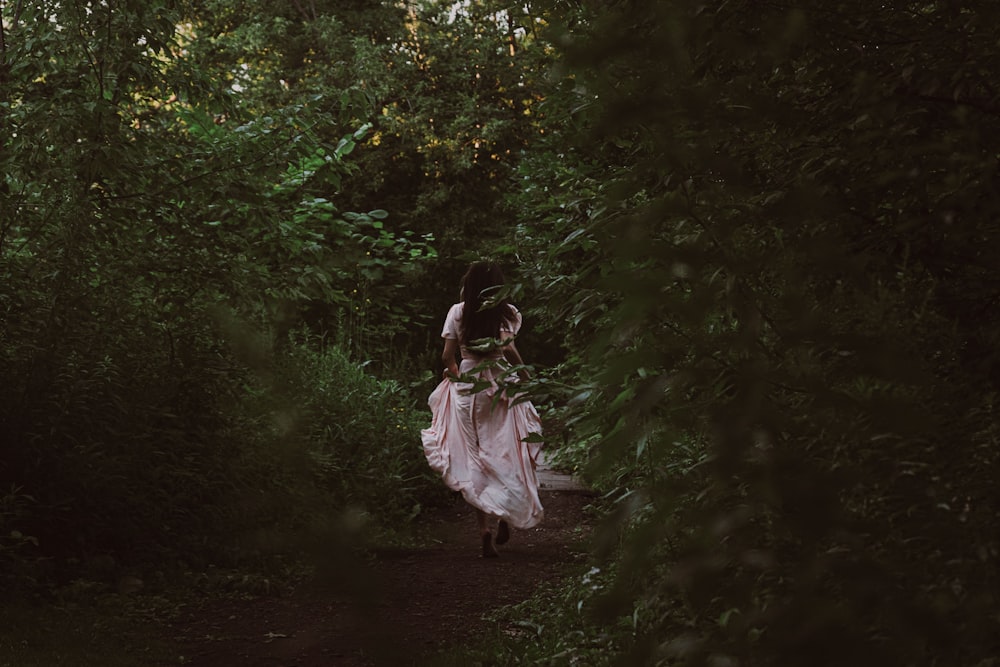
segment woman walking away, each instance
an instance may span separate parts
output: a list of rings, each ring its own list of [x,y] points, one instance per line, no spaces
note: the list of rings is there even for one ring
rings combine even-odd
[[[461,301],[450,308],[443,329],[443,380],[430,396],[428,402],[432,412],[431,427],[422,431],[423,448],[431,468],[441,474],[446,484],[476,509],[483,557],[497,557],[491,524],[497,522],[495,544],[508,542],[511,527],[525,529],[537,525],[543,518],[543,509],[539,501],[535,465],[541,444],[524,440],[531,434],[542,434],[539,416],[532,403],[504,384],[528,379],[523,367],[514,375],[511,365],[522,367],[523,363],[514,340],[522,323],[521,313],[500,294],[504,281],[501,269],[491,262],[474,262],[468,269],[461,283]],[[455,361],[460,354],[461,365]]]

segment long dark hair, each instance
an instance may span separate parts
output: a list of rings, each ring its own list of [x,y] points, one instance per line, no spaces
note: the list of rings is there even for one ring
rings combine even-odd
[[[464,304],[461,325],[461,340],[465,343],[484,338],[499,338],[501,326],[504,322],[513,323],[515,316],[514,308],[505,297],[497,293],[504,285],[504,278],[502,270],[497,264],[487,261],[478,261],[471,264],[462,279],[462,297]],[[486,309],[482,306],[487,302],[491,304]]]

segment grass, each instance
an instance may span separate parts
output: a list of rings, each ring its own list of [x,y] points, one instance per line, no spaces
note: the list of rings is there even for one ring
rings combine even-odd
[[[0,667],[146,667],[182,664],[181,657],[169,646],[162,628],[163,622],[154,611],[163,601],[159,598],[152,600],[136,597],[102,594],[89,601],[52,603],[36,601],[15,601],[0,608]]]
[[[609,626],[595,619],[590,608],[598,588],[594,586],[592,578],[595,571],[589,564],[578,564],[567,569],[566,578],[542,587],[529,599],[521,603],[502,608],[489,616],[490,628],[472,642],[448,649],[428,659],[424,667],[511,667],[528,664],[541,666],[582,665],[593,666],[611,664],[620,649],[619,640],[624,633],[618,622]]]

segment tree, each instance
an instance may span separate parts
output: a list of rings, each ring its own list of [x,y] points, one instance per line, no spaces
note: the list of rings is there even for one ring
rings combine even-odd
[[[997,283],[984,272],[996,262],[996,198],[992,192],[997,114],[984,63],[993,61],[979,5],[800,3],[793,9],[742,2],[711,8],[688,2],[640,2],[566,8],[564,60],[569,72],[558,97],[570,112],[554,122],[581,130],[574,142],[535,154],[526,167],[532,183],[521,208],[548,213],[541,225],[522,223],[519,240],[533,244],[541,315],[565,328],[576,366],[577,441],[594,474],[621,490],[619,514],[630,538],[615,563],[618,578],[600,609],[638,619],[637,637],[622,643],[636,661],[877,664],[943,659],[972,665],[996,649],[993,631],[978,619],[994,602],[963,583],[993,580],[996,554],[995,531],[993,479],[997,470],[994,360],[997,320],[983,309],[997,300]]]
[[[3,4],[2,58],[3,196],[0,202],[0,302],[5,332],[0,351],[4,379],[2,434],[6,449],[0,480],[32,509],[18,513],[17,533],[34,537],[48,556],[69,556],[105,552],[132,558],[162,547],[182,549],[225,522],[234,533],[248,526],[223,519],[229,503],[244,502],[246,489],[293,474],[260,414],[247,414],[250,399],[267,390],[268,360],[301,309],[321,299],[349,308],[359,274],[390,264],[403,274],[434,253],[424,240],[386,229],[384,209],[352,214],[333,204],[341,180],[351,170],[347,157],[369,128],[342,121],[344,107],[309,104],[307,98],[287,99],[264,114],[247,113],[239,87],[258,72],[239,62],[201,60],[206,15],[181,3],[43,2]],[[309,494],[310,484],[284,486],[244,514],[252,523],[294,494]]]

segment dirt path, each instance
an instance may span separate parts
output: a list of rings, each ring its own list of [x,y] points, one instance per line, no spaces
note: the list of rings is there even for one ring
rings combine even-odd
[[[528,599],[542,583],[554,580],[565,573],[567,564],[583,559],[586,530],[584,508],[591,498],[575,490],[569,481],[548,471],[541,483],[545,520],[537,529],[515,531],[497,559],[481,559],[473,511],[461,500],[425,519],[424,530],[432,547],[377,552],[372,562],[350,574],[349,579],[362,594],[352,600],[310,581],[288,596],[210,602],[190,612],[171,629],[184,664],[199,667],[310,667],[427,664],[433,655],[445,649],[472,640],[489,625],[482,615],[498,608]]]

